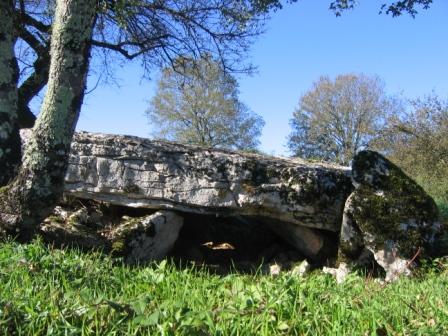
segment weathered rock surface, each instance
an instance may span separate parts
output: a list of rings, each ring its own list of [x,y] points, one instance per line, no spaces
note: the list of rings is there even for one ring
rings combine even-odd
[[[378,153],[371,151],[362,151],[355,156],[352,167],[352,177],[355,189],[347,200],[344,210],[340,239],[340,261],[353,260],[365,256],[365,249],[371,252],[378,264],[386,270],[386,280],[392,280],[400,274],[409,274],[409,267],[414,258],[430,254],[431,247],[441,232],[441,226],[438,220],[438,210],[436,204],[424,190],[392,163]]]
[[[155,260],[159,260],[167,256],[177,239],[183,224],[183,218],[174,212],[163,210],[147,215],[132,217],[108,213],[104,213],[98,208],[98,204],[93,203],[87,206],[83,205],[78,209],[73,211],[66,206],[64,208],[60,206],[56,207],[52,215],[48,217],[40,227],[40,233],[46,241],[60,245],[74,245],[85,250],[96,249],[111,252],[112,255],[122,257],[124,261],[130,264],[139,263]]]
[[[125,261],[130,264],[135,263],[163,259],[171,249],[179,236],[179,232],[183,224],[183,218],[176,214],[170,211],[159,211],[151,215],[135,218],[124,216],[120,224],[109,232],[108,237],[112,244],[112,254],[123,256]]]
[[[133,209],[145,209],[146,213],[161,210],[173,210],[173,231],[166,240],[167,246],[160,255],[150,251],[154,242],[148,243],[155,220],[140,218],[138,225],[123,225],[122,218],[101,233],[105,226],[94,223],[100,215],[90,213],[87,217],[81,212],[70,215],[64,222],[77,222],[69,218],[77,219],[78,224],[66,226],[63,222],[41,227],[47,235],[79,241],[88,246],[99,235],[109,249],[117,251],[119,247],[131,247],[136,253],[127,251],[125,258],[136,261],[158,258],[166,253],[179,231],[183,219],[174,217],[204,215],[205,221],[213,221],[214,216],[235,218],[236,222],[249,229],[256,223],[270,229],[312,261],[326,255],[336,256],[339,244],[339,263],[348,266],[374,258],[386,271],[388,280],[409,272],[409,266],[416,256],[427,256],[441,232],[436,204],[418,185],[398,168],[378,153],[367,151],[359,152],[354,159],[352,169],[327,164],[280,158],[149,140],[135,137],[85,133],[77,133],[74,138],[66,179],[65,194],[80,199],[92,200]],[[129,228],[138,235],[124,235],[123,227]]]
[[[155,209],[166,209],[203,214],[250,216],[275,220],[275,229],[290,238],[290,242],[311,258],[323,247],[323,240],[313,229],[319,229],[338,232],[340,228],[344,203],[352,188],[348,168],[326,164],[305,162],[301,160],[274,158],[259,155],[155,141],[135,137],[85,133],[77,133],[74,138],[66,179],[66,193],[80,198],[100,200],[119,205]]]
[[[84,250],[98,249],[107,251],[110,250],[110,244],[108,240],[98,232],[98,228],[102,228],[102,223],[98,223],[98,216],[96,213],[91,216],[86,208],[83,207],[75,211],[70,211],[57,206],[54,210],[52,215],[47,218],[41,225],[39,230],[43,239],[52,244],[56,244],[59,246],[69,246],[74,245]]]
[[[337,284],[341,284],[343,283],[350,272],[350,267],[345,263],[340,263],[338,267],[339,268],[323,267],[323,271],[324,273],[332,275],[336,280]]]

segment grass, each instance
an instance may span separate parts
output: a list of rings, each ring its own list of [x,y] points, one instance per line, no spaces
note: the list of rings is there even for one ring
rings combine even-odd
[[[304,278],[284,274],[274,278],[269,276],[232,274],[222,277],[192,268],[177,268],[166,261],[144,267],[129,267],[98,253],[82,253],[73,249],[61,250],[49,247],[38,241],[28,245],[6,242],[0,244],[0,335],[448,335],[448,301],[446,297],[448,285],[448,261],[437,260],[417,276],[387,285],[382,285],[368,277],[352,274],[344,284],[338,286],[332,277],[317,270]]]
[[[444,221],[446,224],[448,228],[448,203],[444,201],[438,201],[436,200],[440,212],[440,216],[443,222]]]

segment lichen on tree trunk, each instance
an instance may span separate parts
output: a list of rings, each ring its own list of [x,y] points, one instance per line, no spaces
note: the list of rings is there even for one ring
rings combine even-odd
[[[14,47],[15,41],[13,20],[14,4],[13,0],[4,0],[0,2],[0,101],[0,186],[4,186],[13,178],[16,173],[21,160],[20,143],[20,136],[17,122],[18,114],[17,110],[18,96],[17,84],[18,80],[18,67],[14,52]]]
[[[21,85],[18,90],[18,123],[20,128],[31,128],[34,126],[36,119],[35,115],[31,111],[29,105],[32,99],[44,88],[48,81],[50,58],[49,51],[46,47],[33,64],[34,71]]]
[[[0,192],[0,229],[8,234],[12,234],[22,240],[27,240],[32,237],[38,224],[49,214],[62,194],[69,150],[84,94],[90,51],[90,42],[95,18],[96,6],[96,1],[90,0],[58,0],[52,32],[51,45],[51,60],[48,87],[40,113],[25,151],[22,166],[16,179]]]

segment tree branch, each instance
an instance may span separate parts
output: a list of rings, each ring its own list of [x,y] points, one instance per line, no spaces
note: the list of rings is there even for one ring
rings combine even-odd
[[[18,11],[16,11],[16,14],[19,19],[21,23],[26,25],[31,26],[43,33],[50,33],[51,31],[51,25],[48,25],[40,21],[29,15],[25,12],[22,10]]]

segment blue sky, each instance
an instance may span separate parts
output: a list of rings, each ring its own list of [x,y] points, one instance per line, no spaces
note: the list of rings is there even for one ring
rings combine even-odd
[[[355,9],[337,18],[328,9],[330,0],[300,0],[297,4],[285,6],[283,10],[273,13],[266,27],[266,33],[260,36],[250,52],[250,61],[258,67],[258,72],[250,77],[239,77],[241,99],[252,110],[263,117],[266,123],[263,132],[260,149],[270,154],[287,155],[286,138],[290,132],[289,121],[301,95],[311,88],[312,83],[322,75],[334,76],[345,73],[362,73],[379,76],[385,81],[387,94],[400,94],[413,98],[434,92],[448,99],[448,0],[436,0],[430,10],[422,11],[413,19],[408,16],[396,18],[378,14],[381,1],[364,1]],[[148,138],[151,128],[144,114],[155,88],[155,81],[141,80],[141,72],[138,62],[117,69],[116,74],[120,87],[102,85],[86,96],[77,128],[81,130],[142,136]]]

